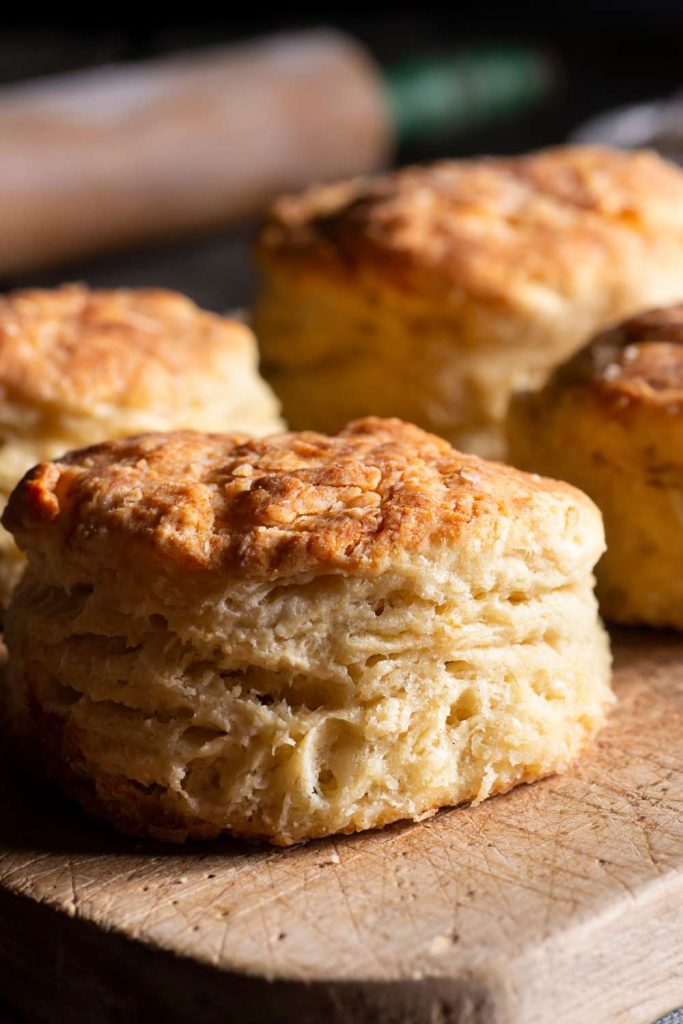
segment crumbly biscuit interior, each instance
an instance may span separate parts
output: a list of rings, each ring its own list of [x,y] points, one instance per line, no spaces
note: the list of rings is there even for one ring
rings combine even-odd
[[[93,780],[110,815],[123,779],[126,793],[152,796],[178,824],[158,834],[175,839],[224,829],[288,844],[304,838],[371,827],[402,818],[417,818],[443,805],[478,800],[566,767],[596,733],[610,700],[608,643],[597,616],[588,556],[579,559],[571,577],[549,563],[543,571],[520,550],[502,556],[495,571],[474,578],[451,549],[425,551],[378,575],[350,577],[342,573],[303,576],[295,580],[208,582],[192,593],[161,577],[133,595],[126,580],[115,576],[69,590],[46,585],[30,567],[18,589],[8,618],[15,703],[28,719],[36,706],[52,718],[73,772]],[[120,799],[113,815],[127,827],[138,827]]]

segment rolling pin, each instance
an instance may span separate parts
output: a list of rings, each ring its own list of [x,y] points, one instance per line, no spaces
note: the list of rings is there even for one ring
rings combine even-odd
[[[0,275],[7,276],[117,247],[219,227],[260,210],[276,194],[312,182],[371,171],[387,161],[398,138],[438,132],[447,124],[457,128],[529,103],[547,91],[547,63],[537,51],[521,49],[460,56],[448,61],[412,61],[385,75],[356,41],[334,30],[317,30],[136,64],[110,66],[3,87],[0,94]]]

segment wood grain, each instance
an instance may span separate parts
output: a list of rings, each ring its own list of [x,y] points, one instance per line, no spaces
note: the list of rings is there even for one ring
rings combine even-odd
[[[227,841],[182,849],[136,844],[118,838],[36,784],[17,781],[7,765],[0,786],[0,997],[30,1021],[90,1024],[137,1024],[162,1014],[166,1022],[390,1022],[409,1024],[645,1024],[683,1002],[683,640],[670,634],[622,632],[616,639],[616,685],[620,701],[592,754],[571,773],[494,799],[478,807],[448,811],[427,822],[280,851]]]

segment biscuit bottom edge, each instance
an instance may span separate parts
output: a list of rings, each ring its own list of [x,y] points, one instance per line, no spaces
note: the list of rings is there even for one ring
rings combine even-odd
[[[144,784],[122,774],[111,774],[86,755],[78,740],[78,729],[58,714],[45,710],[33,702],[23,723],[22,748],[36,774],[56,785],[90,815],[107,822],[125,836],[177,844],[216,839],[223,836],[286,847],[335,835],[348,835],[403,822],[420,821],[442,810],[477,804],[491,796],[505,794],[514,788],[565,771],[588,749],[604,722],[613,697],[597,666],[593,698],[557,731],[557,723],[546,723],[547,733],[542,726],[525,758],[516,764],[506,761],[507,750],[494,768],[492,756],[473,767],[462,754],[453,753],[462,763],[462,778],[441,787],[430,778],[431,765],[412,765],[412,789],[407,786],[393,794],[382,793],[379,799],[360,800],[340,818],[339,814],[298,815],[295,821],[284,813],[279,824],[255,800],[252,814],[226,806],[209,808],[210,818],[198,807],[181,806],[177,792],[158,783]],[[516,728],[515,709],[524,729],[523,709],[508,708],[500,715],[500,732]],[[406,752],[406,760],[415,755],[412,748]],[[495,735],[495,724],[488,735]]]
[[[125,838],[181,845],[226,838],[258,844],[268,844],[283,849],[313,841],[380,830],[388,826],[415,823],[428,820],[439,813],[478,806],[476,794],[443,797],[411,812],[389,811],[370,821],[332,829],[318,828],[296,836],[288,836],[244,826],[217,825],[207,821],[185,819],[167,803],[164,791],[154,786],[145,787],[124,776],[115,777],[69,760],[59,748],[59,718],[44,714],[42,725],[57,743],[48,755],[41,741],[38,757],[35,749],[26,764],[41,781],[58,787],[61,793],[88,815],[108,825]],[[516,788],[564,773],[589,750],[603,721],[569,760],[535,770],[527,768],[517,778],[498,785],[494,783],[484,799],[505,795]]]

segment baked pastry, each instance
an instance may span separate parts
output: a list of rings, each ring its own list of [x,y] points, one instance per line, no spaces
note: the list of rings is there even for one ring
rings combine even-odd
[[[604,514],[608,548],[597,569],[598,595],[603,615],[617,622],[683,628],[683,472],[683,304],[637,316],[598,336],[554,375],[538,394],[521,394],[512,402],[508,427],[511,462],[573,482],[592,496]]]
[[[281,844],[419,818],[444,805],[478,800],[566,767],[592,739],[610,700],[608,642],[597,615],[591,570],[604,545],[600,513],[587,497],[570,487],[462,455],[442,440],[399,421],[369,419],[352,424],[335,437],[296,432],[263,439],[188,433],[143,436],[87,449],[33,469],[13,493],[3,520],[28,555],[28,567],[13,596],[6,623],[13,715],[26,749],[40,750],[48,771],[87,806],[128,832],[172,840],[216,835],[224,830]]]
[[[283,402],[284,414],[292,427],[334,431],[351,418],[368,414],[401,416],[443,436],[462,449],[491,457],[503,456],[501,425],[513,390],[540,385],[550,371],[604,324],[656,304],[683,299],[683,172],[650,152],[629,153],[605,148],[568,147],[512,158],[448,161],[310,190],[278,201],[263,229],[258,248],[264,283],[253,314],[265,373]]]
[[[173,427],[226,430],[241,429],[260,434],[282,429],[277,402],[257,371],[257,353],[253,335],[245,325],[198,309],[192,301],[176,293],[160,290],[90,291],[81,285],[68,285],[57,289],[17,291],[0,299],[0,511],[14,485],[29,467],[69,449],[113,437]],[[0,606],[4,605],[21,570],[22,562],[9,536],[0,529]]]

